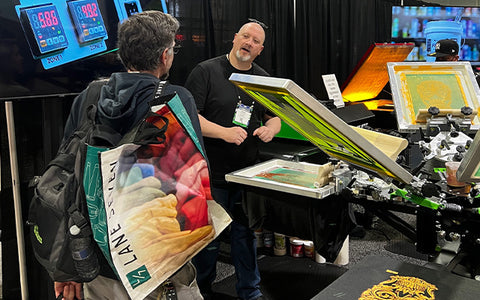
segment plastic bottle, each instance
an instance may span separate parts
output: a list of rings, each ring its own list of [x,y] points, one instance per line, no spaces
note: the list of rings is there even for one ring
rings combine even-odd
[[[472,8],[472,16],[477,17],[479,14],[479,9],[477,7],[473,7],[475,8]]]
[[[410,54],[411,56],[410,60],[415,61],[419,60],[418,59],[418,57],[419,47],[414,47],[411,52]]]
[[[409,33],[409,37],[414,38],[418,37],[417,36],[418,31],[418,27],[419,23],[417,18],[413,18],[411,21],[410,31]]]
[[[428,21],[429,20],[426,19],[422,20],[422,24],[421,37],[425,37],[425,31]]]
[[[458,8],[456,7],[450,7],[451,13],[452,16],[456,16],[458,12]]]
[[[467,23],[467,32],[466,37],[469,38],[474,37],[473,31],[474,27],[473,29],[473,24],[472,20],[468,20]]]
[[[75,225],[70,227],[70,248],[74,262],[75,268],[81,278],[85,281],[91,281],[98,275],[100,268],[97,256],[93,246],[93,240],[91,236],[86,237],[81,234],[80,228]]]
[[[413,6],[410,8],[410,15],[412,16],[416,16],[417,14],[417,7]]]
[[[480,57],[480,53],[478,49],[476,43],[473,47],[472,52],[472,61],[478,61]]]
[[[392,38],[396,38],[398,37],[399,27],[399,20],[398,18],[394,18],[392,24]]]
[[[424,6],[418,8],[418,12],[417,15],[420,16],[426,16],[427,12],[427,8]]]
[[[445,8],[446,14],[446,16],[452,16],[453,12],[452,11],[452,7],[447,7]]]
[[[398,15],[401,11],[401,9],[397,6],[393,6],[392,9],[392,15]]]
[[[471,54],[471,49],[469,45],[465,45],[464,44],[462,53],[463,55],[463,60],[470,60],[472,59]]]
[[[465,8],[464,14],[466,17],[470,17],[472,14],[472,9],[470,8]]]
[[[426,51],[426,43],[421,43],[420,47],[419,45],[419,50],[418,59],[423,61],[424,59],[425,61],[425,56],[427,52]]]
[[[428,6],[430,7],[427,7],[427,16],[433,16],[434,12],[434,8],[432,6]]]
[[[407,23],[406,25],[402,30],[402,37],[404,38],[408,38],[409,36],[409,28]]]
[[[465,37],[467,36],[467,21],[465,20],[461,20],[462,28],[462,36]]]

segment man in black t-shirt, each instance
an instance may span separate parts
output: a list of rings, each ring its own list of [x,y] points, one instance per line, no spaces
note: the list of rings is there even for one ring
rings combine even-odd
[[[210,165],[213,198],[225,207],[233,217],[230,234],[231,244],[231,255],[237,277],[236,291],[240,299],[261,299],[262,295],[259,288],[260,277],[256,257],[256,240],[252,230],[237,220],[237,216],[244,211],[235,211],[242,199],[243,190],[240,186],[225,182],[225,174],[252,165],[258,161],[258,143],[263,142],[270,142],[279,131],[281,126],[280,118],[269,115],[266,109],[233,84],[228,79],[232,73],[239,73],[268,76],[267,72],[252,61],[263,51],[265,33],[260,23],[253,22],[243,25],[235,35],[231,51],[227,54],[202,62],[195,67],[187,79],[185,87],[191,91],[196,103],[207,155]],[[216,262],[218,254],[219,241],[215,240],[193,259],[198,272],[197,279],[201,290],[207,297],[211,290],[211,285],[216,275]]]

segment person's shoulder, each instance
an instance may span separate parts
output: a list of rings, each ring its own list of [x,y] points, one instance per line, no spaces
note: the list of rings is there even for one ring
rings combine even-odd
[[[270,76],[270,74],[264,70],[264,69],[254,62],[252,63],[253,73],[254,75],[269,76]]]
[[[192,98],[192,95],[190,91],[184,87],[177,85],[171,84],[167,84],[165,87],[164,93],[167,94],[177,93],[180,98],[184,101],[183,99]]]

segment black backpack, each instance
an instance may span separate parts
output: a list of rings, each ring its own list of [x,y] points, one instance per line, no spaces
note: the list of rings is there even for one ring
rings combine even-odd
[[[84,102],[81,106],[82,113],[78,127],[75,131],[67,140],[63,141],[56,156],[48,165],[44,174],[35,181],[33,198],[30,204],[27,224],[31,226],[30,234],[34,253],[36,258],[54,281],[64,282],[68,281],[83,282],[88,282],[94,279],[98,274],[101,266],[108,266],[106,259],[94,239],[91,228],[83,182],[86,153],[88,145],[98,147],[112,148],[127,142],[134,142],[141,145],[163,142],[165,138],[164,134],[168,125],[168,120],[164,117],[165,126],[160,129],[144,120],[152,113],[150,112],[128,132],[122,136],[110,127],[96,122],[96,110],[101,88],[107,81],[93,81],[88,87]],[[157,85],[152,103],[162,103],[169,96],[162,96],[162,89],[167,82],[161,81]],[[113,271],[109,268],[105,270],[110,276],[114,276]]]
[[[87,145],[110,148],[117,145],[122,136],[108,126],[95,123],[96,108],[101,88],[106,81],[95,81],[88,86],[83,115],[80,119],[79,126],[71,136],[62,143],[56,156],[48,165],[43,175],[35,180],[33,199],[30,204],[27,224],[31,226],[30,235],[35,256],[53,280],[63,282],[67,281],[86,282],[93,280],[98,274],[100,268],[98,259],[102,259],[100,249],[94,241],[91,229],[83,184],[84,167]],[[72,238],[76,238],[76,242],[72,242]]]

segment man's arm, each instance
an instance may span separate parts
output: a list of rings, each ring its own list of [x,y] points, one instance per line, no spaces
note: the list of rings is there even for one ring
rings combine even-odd
[[[258,136],[262,141],[266,143],[271,141],[278,132],[280,131],[281,127],[281,122],[280,118],[276,117],[272,117],[267,115],[265,115],[265,125],[260,127],[255,130],[253,134],[254,136]]]
[[[247,132],[242,128],[238,126],[232,127],[224,127],[208,120],[199,114],[199,119],[203,136],[206,137],[222,139],[226,142],[231,143],[236,143],[234,144],[239,145],[244,141],[247,136]]]

